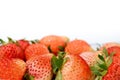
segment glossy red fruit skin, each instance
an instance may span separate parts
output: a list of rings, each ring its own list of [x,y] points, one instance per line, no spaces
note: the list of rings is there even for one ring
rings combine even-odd
[[[17,41],[17,42],[20,47],[24,50],[30,45],[29,41],[22,39],[20,40]]]
[[[66,52],[70,54],[75,54],[79,55],[80,53],[88,51],[92,51],[92,49],[90,45],[86,42],[83,40],[79,40],[78,39],[68,42],[67,46],[65,48],[65,52]]]
[[[53,75],[52,71],[51,62],[52,54],[48,54],[50,53],[42,55],[41,55],[33,57],[26,62],[27,63],[28,73],[33,76],[34,76],[35,80],[51,80]]]
[[[108,54],[112,53],[113,51],[115,53],[114,56],[120,56],[120,47],[118,46],[115,46],[107,48]]]
[[[49,50],[48,49],[45,45],[38,43],[34,44],[32,44],[27,47],[25,51],[25,55],[26,59],[27,60],[37,55],[40,55],[49,53]]]
[[[103,77],[103,80],[119,80],[120,78],[120,63],[116,63],[112,63],[108,69],[108,70],[107,74]],[[118,61],[120,62],[120,60]]]
[[[1,59],[0,60],[0,80],[22,80],[23,77],[26,71],[26,64],[23,60],[14,58],[3,58]]]
[[[53,52],[56,56],[57,54],[60,50],[59,47],[62,46],[64,48],[66,44],[66,42],[63,38],[63,37],[55,35],[50,35],[43,37],[40,41],[40,43],[46,45],[48,47],[50,47],[52,54]]]
[[[24,55],[23,51],[20,47],[13,43],[9,43],[5,45],[2,45],[0,48],[0,57],[4,57],[13,58],[19,58],[24,60]]]
[[[113,61],[111,65],[109,66],[107,74],[103,77],[103,80],[119,80],[120,78],[120,47],[118,46],[112,46],[114,47],[110,47],[107,49],[109,54],[112,54],[110,53],[114,52]]]
[[[63,65],[61,72],[62,72],[62,80],[92,80],[92,74],[88,65],[79,55],[68,54],[70,55],[66,55],[66,58],[68,58],[67,62]]]

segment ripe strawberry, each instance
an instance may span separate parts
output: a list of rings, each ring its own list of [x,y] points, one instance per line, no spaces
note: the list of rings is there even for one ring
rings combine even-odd
[[[109,54],[113,52],[115,53],[113,57],[113,61],[111,65],[109,66],[107,74],[103,77],[103,80],[119,80],[120,78],[120,47],[118,46],[114,46],[112,47],[111,47],[107,49]]]
[[[22,40],[17,40],[18,45],[24,50],[30,45],[29,41],[28,41],[24,39],[20,39]]]
[[[29,74],[33,76],[34,78],[34,80],[51,80],[53,75],[52,71],[51,62],[52,54],[48,54],[50,53],[42,55],[41,55],[33,57],[26,62],[27,63],[28,73]]]
[[[15,59],[11,58],[12,59],[5,58],[1,58],[0,61],[0,80],[22,80],[23,77],[26,71],[26,64],[23,60],[19,59]]]
[[[98,54],[102,54],[101,53],[100,51],[97,51],[93,52],[84,52],[79,55],[86,61],[89,66],[93,66],[95,63],[96,65],[96,63],[98,59]]]
[[[120,47],[116,46],[112,46],[114,47],[110,47],[106,49],[103,49],[103,53],[105,54],[99,55],[98,56],[100,60],[98,61],[97,62],[91,69],[92,70],[94,70],[92,71],[96,74],[94,75],[97,75],[96,79],[99,80],[99,79],[102,80],[119,80],[120,78]]]
[[[67,60],[63,65],[60,71],[62,73],[60,74],[62,75],[57,74],[57,78],[59,78],[60,78],[61,75],[61,79],[62,80],[92,80],[92,75],[91,77],[92,74],[89,67],[85,61],[78,55],[68,54],[70,55],[66,55],[65,57]],[[58,79],[56,79],[58,80],[60,79]]]
[[[25,51],[26,60],[30,59],[30,58],[35,56],[38,55],[49,53],[49,50],[48,49],[45,45],[38,43],[34,44],[32,44],[27,47]]]
[[[62,38],[64,37],[54,35],[49,35],[44,37],[40,40],[40,44],[41,43],[45,45],[50,48],[51,52],[55,54],[56,56],[58,51],[59,52],[60,51],[60,47],[64,48],[66,44],[66,40]]]
[[[7,43],[9,44],[2,45],[0,48],[0,57],[4,57],[13,58],[19,58],[24,59],[24,54],[22,49],[14,43]]]
[[[104,76],[102,80],[119,80],[120,78],[120,63],[112,63],[108,69],[108,71],[106,75]],[[120,60],[119,59],[119,61],[120,61]]]
[[[76,40],[78,39],[74,40],[70,42],[69,42],[65,48],[65,52],[72,54],[78,54],[78,55],[83,52],[90,51],[92,51],[92,49],[90,45],[86,42],[82,40]]]

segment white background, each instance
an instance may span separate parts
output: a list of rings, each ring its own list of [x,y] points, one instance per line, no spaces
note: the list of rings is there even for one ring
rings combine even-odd
[[[67,36],[71,39],[75,39],[76,38],[85,40],[91,44],[92,43],[102,43],[114,41],[120,42],[120,28],[119,30],[120,24],[120,1],[114,0],[66,0],[0,0],[0,38],[6,39],[7,35],[15,39],[25,38],[28,39],[39,39],[44,36],[47,35],[53,34],[58,35],[62,35]]]

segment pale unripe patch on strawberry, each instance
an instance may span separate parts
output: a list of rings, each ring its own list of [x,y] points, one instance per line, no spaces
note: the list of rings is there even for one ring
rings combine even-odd
[[[26,64],[23,60],[19,59],[15,58],[17,59],[13,59],[13,62],[20,67],[21,70],[24,71],[26,70]]]
[[[95,63],[96,65],[96,63],[98,59],[98,54],[101,54],[101,51],[97,51],[93,52],[84,52],[79,55],[86,61],[89,66],[93,66]]]
[[[91,80],[91,75],[92,75],[89,67],[85,61],[78,55],[67,55],[66,58],[68,58],[67,62],[64,64],[61,70],[62,76],[62,80]]]
[[[23,77],[26,71],[26,64],[23,60],[19,59],[16,59],[12,58],[14,59],[3,58],[1,59],[0,60],[0,80],[22,80]]]
[[[67,44],[69,42],[69,38],[66,36],[61,36],[61,37]]]
[[[34,79],[37,80],[51,80],[52,78],[53,73],[52,72],[51,62],[52,54],[48,54],[50,53],[42,55],[41,55],[33,57],[26,62],[27,63],[28,73],[33,76],[34,76]]]

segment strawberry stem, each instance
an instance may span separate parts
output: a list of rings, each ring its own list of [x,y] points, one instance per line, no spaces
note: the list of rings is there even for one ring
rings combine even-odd
[[[40,41],[37,39],[29,41],[33,44],[38,43]]]
[[[11,43],[15,43],[15,42],[12,38],[8,37],[6,38],[8,38],[8,42]]]
[[[5,44],[6,42],[4,40],[0,39],[0,44]]]

